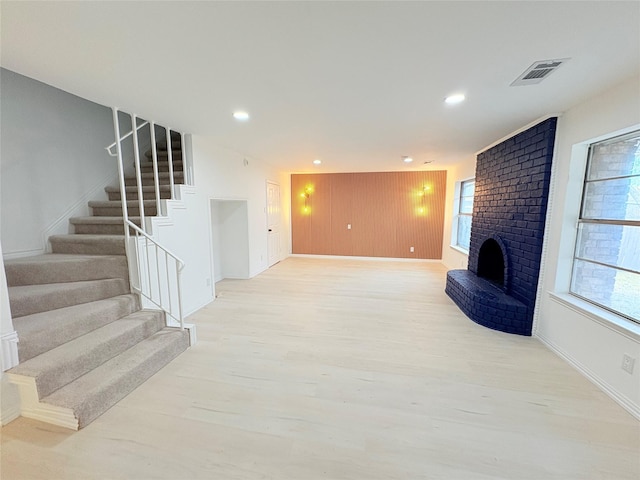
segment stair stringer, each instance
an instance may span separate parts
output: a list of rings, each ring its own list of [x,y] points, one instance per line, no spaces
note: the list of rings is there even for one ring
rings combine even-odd
[[[192,185],[178,184],[174,186],[175,195],[173,200],[167,200],[165,217],[152,219],[155,238],[181,258],[185,262],[186,267],[182,274],[183,312],[185,318],[215,299],[215,286],[213,282],[214,265],[211,255],[203,264],[203,257],[198,252],[209,252],[211,248],[210,213],[208,206],[209,202],[204,200],[198,193],[196,187]],[[185,243],[179,232],[190,232],[190,241]],[[198,249],[193,242],[201,242]]]
[[[145,217],[145,224],[147,233],[153,238],[164,245],[162,238],[164,233],[179,227],[173,219],[177,216],[182,215],[189,210],[189,203],[194,203],[196,192],[196,187],[190,185],[180,184],[174,185],[174,199],[160,199],[160,211],[164,214],[153,216]],[[184,328],[188,330],[189,334],[190,346],[195,346],[197,339],[196,324],[184,323]],[[140,296],[142,308],[151,309],[159,309],[159,306],[145,297],[137,288],[134,288],[135,292]],[[184,318],[199,309],[213,300],[213,290],[212,292],[211,299],[196,308],[190,308],[182,313]],[[169,315],[165,315],[166,323],[166,327],[180,327]],[[130,265],[130,272],[131,278],[137,279],[137,272],[134,265]],[[177,249],[169,248],[181,258],[183,253]]]
[[[40,402],[35,378],[27,376],[10,373],[6,373],[10,382],[14,384],[18,387],[20,396],[20,415],[24,417],[41,421],[74,430],[79,430],[79,422],[72,409],[61,407]]]

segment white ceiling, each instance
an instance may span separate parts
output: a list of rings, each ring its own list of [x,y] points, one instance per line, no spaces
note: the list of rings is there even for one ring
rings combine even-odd
[[[609,87],[640,73],[640,1],[460,2],[183,2],[1,2],[1,65],[6,68],[102,104],[119,107],[196,134],[211,136],[219,145],[294,172],[380,171],[445,167],[468,157],[492,142],[545,114],[559,112]],[[570,61],[538,85],[512,88],[509,84],[536,60],[571,57]],[[469,100],[455,107],[444,105],[443,97],[461,90]],[[231,116],[235,109],[245,109],[252,115],[249,123],[239,124]],[[409,168],[400,161],[402,155],[410,155],[416,160]],[[324,161],[320,168],[310,164],[315,157]]]

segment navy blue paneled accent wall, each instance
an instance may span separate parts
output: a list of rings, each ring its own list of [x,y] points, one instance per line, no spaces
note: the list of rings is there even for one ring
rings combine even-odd
[[[468,271],[449,271],[446,291],[467,315],[475,321],[490,328],[525,335],[531,335],[533,316],[540,266],[557,118],[552,117],[479,154],[477,158],[474,201]],[[497,268],[504,268],[504,272],[487,273],[491,266],[487,263],[495,263]],[[495,255],[503,254],[502,261],[496,261]],[[483,256],[490,252],[490,257]]]

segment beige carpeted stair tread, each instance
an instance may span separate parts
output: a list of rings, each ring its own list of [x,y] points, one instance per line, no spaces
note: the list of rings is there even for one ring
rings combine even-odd
[[[179,149],[176,149],[172,150],[172,160],[174,161],[183,159],[182,158],[182,151]],[[168,152],[165,150],[158,150],[157,153],[157,158],[160,159],[167,159],[168,162]],[[148,150],[145,154],[145,156],[148,160],[152,159],[152,152]]]
[[[157,143],[157,147],[158,151],[166,151],[167,147],[167,142],[168,141],[164,140]],[[179,140],[172,140],[171,144],[173,149],[180,149],[181,145],[181,141]]]
[[[157,162],[159,171],[164,172],[168,172],[169,168],[169,164],[168,160],[161,160],[159,158]],[[172,162],[173,170],[174,172],[183,170],[183,164],[182,160],[173,160]],[[153,163],[151,159],[146,160],[148,161],[141,162],[141,169],[145,169],[145,171],[153,170]]]
[[[133,294],[126,294],[110,298],[20,317],[13,319],[14,327],[19,336],[18,348],[19,358],[22,362],[55,348],[65,343],[139,310],[140,306],[139,297]]]
[[[86,217],[72,217],[69,221],[74,227],[74,234],[100,234],[104,235],[113,234],[117,235],[124,234],[124,221],[122,216],[90,216]],[[129,218],[129,220],[138,226],[140,226],[140,217],[134,216]]]
[[[75,225],[84,224],[100,224],[123,225],[123,216],[86,216],[84,217],[74,217],[70,218],[69,222]],[[128,220],[139,225],[140,223],[140,216],[129,216]]]
[[[131,314],[121,319],[117,320],[20,364],[9,371],[11,373],[35,378],[40,399],[50,394],[123,352],[162,329],[164,325],[164,315],[158,311],[143,310]]]
[[[39,284],[70,282],[111,278],[128,278],[128,268],[126,258],[120,255],[99,255],[45,254],[36,256],[5,260],[5,269],[8,286],[32,285]]]
[[[112,207],[117,207],[122,209],[122,200],[107,200],[105,201],[92,201],[88,202],[89,207],[93,208]],[[128,199],[127,204],[129,209],[139,207],[139,200],[135,199]],[[144,202],[145,208],[155,206],[155,200],[151,199],[145,199]],[[114,190],[119,193],[118,189]]]
[[[165,179],[168,185],[169,172],[165,171],[159,171],[158,175],[160,179]],[[154,172],[145,172],[141,173],[142,179],[154,179]],[[133,175],[128,175],[124,178],[127,180],[135,180],[137,176]],[[184,173],[181,171],[174,171],[174,176],[183,176]]]
[[[108,195],[110,201],[121,200],[122,196],[119,187],[112,187],[105,187],[105,191]],[[126,197],[128,201],[134,200],[138,200],[138,187],[135,185],[125,186]],[[155,185],[146,185],[142,187],[144,200],[151,200],[155,199]],[[164,199],[168,199],[171,198],[171,189],[170,185],[159,185],[160,197]]]
[[[153,174],[153,164],[148,162],[141,165],[141,171],[145,174]],[[160,174],[164,173],[168,175],[169,172],[168,168],[168,164],[165,162],[158,162],[158,171]],[[183,173],[183,169],[181,163],[174,162],[173,171],[176,176]],[[169,184],[168,177],[163,180],[159,181],[160,184]],[[174,183],[181,183],[176,181],[176,178],[174,178]]]
[[[107,201],[90,201],[88,206],[92,208],[92,212],[94,216],[116,216],[122,214],[122,204],[121,200],[111,200]],[[144,200],[145,215],[156,215],[157,210],[156,205],[156,200]],[[128,213],[131,215],[139,215],[139,200],[127,200],[128,208]]]
[[[141,178],[143,186],[149,186],[153,187],[155,182],[153,172],[148,172],[144,173],[141,173]],[[160,186],[166,186],[170,184],[170,176],[169,172],[158,172],[158,180]],[[137,186],[137,179],[135,175],[130,176],[125,176],[125,186]],[[184,175],[183,171],[174,171],[173,174],[174,179],[174,183],[183,183]]]
[[[132,391],[186,349],[189,343],[188,332],[170,328],[165,328],[160,331],[67,385],[42,400],[43,402],[73,410],[81,428],[96,418]]]
[[[138,199],[138,189],[137,185],[126,185],[125,190],[128,202],[139,200]],[[121,201],[121,193],[119,187],[106,187],[105,191],[108,195],[110,201]],[[142,188],[145,202],[148,200],[155,200],[155,185],[144,185]],[[168,185],[159,185],[160,197],[163,199],[171,199],[171,187]]]
[[[124,235],[61,235],[51,236],[49,240],[52,246],[53,253],[87,254],[100,255],[125,255],[125,250]]]
[[[120,277],[112,279],[107,279],[35,285],[16,286],[8,288],[12,317],[19,317],[79,304],[90,302],[129,293],[128,282]]]
[[[108,193],[120,193],[120,186],[107,186],[104,190]],[[155,186],[151,185],[144,185],[143,188],[143,192],[155,192]],[[125,186],[126,192],[137,192],[137,186]],[[170,191],[170,185],[160,185],[160,191]]]

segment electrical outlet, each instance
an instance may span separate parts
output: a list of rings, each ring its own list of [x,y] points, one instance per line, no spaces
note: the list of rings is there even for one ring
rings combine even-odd
[[[634,373],[633,372],[634,367],[635,363],[635,358],[632,357],[626,354],[623,354],[623,356],[621,368],[630,374]]]
[[[347,229],[350,230],[351,228],[351,224],[347,224]]]
[[[412,245],[410,248],[410,253],[414,253],[414,248]]]

